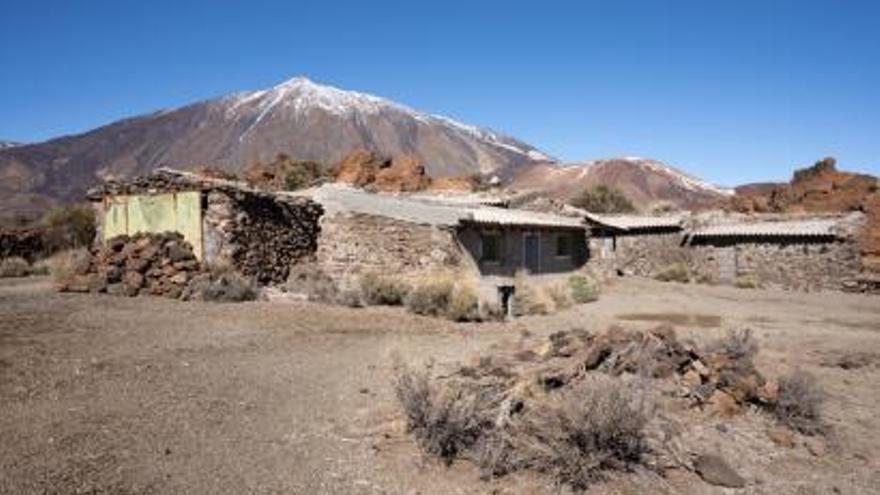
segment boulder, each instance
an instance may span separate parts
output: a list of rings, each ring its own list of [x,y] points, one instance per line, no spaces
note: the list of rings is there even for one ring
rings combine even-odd
[[[709,484],[731,488],[741,488],[745,486],[745,480],[719,456],[712,454],[701,454],[695,459],[694,468],[698,475]]]

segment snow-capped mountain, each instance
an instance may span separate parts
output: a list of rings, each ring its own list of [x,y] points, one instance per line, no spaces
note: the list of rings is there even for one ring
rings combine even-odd
[[[82,134],[60,138],[41,143],[0,150],[0,178],[12,178],[0,183],[0,196],[35,195],[54,200],[77,200],[97,180],[108,176],[122,177],[145,173],[161,165],[188,168],[206,164],[234,171],[256,161],[268,161],[283,152],[295,158],[335,162],[355,149],[368,149],[391,155],[411,154],[423,161],[430,176],[442,176],[492,173],[504,177],[512,176],[519,168],[554,160],[528,144],[492,131],[416,110],[380,97],[318,84],[300,76],[265,90],[238,93],[178,108],[122,120]]]
[[[557,198],[572,198],[587,188],[601,184],[612,186],[621,190],[643,211],[662,204],[670,204],[683,208],[698,208],[715,204],[733,194],[732,190],[719,187],[656,160],[637,157],[622,157],[610,159],[595,160],[566,164],[546,164],[525,168],[514,177],[510,187],[514,189],[543,191]]]
[[[20,145],[20,143],[9,141],[0,140],[0,150],[14,147]]]

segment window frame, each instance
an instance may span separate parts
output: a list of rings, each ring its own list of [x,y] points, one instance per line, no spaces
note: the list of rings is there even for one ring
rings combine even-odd
[[[498,231],[482,231],[480,234],[480,258],[479,262],[482,264],[502,264],[504,257],[504,240],[502,232]],[[486,242],[487,237],[495,240],[496,255],[493,259],[488,259],[486,246],[491,243]]]

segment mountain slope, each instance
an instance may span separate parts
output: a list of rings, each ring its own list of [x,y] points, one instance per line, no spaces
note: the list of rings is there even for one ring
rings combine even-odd
[[[507,177],[521,167],[553,160],[533,147],[515,139],[446,118],[421,112],[379,97],[317,84],[305,78],[295,78],[267,90],[239,93],[175,109],[122,120],[82,134],[0,150],[0,198],[0,207],[20,209],[27,204],[78,200],[91,184],[102,178],[131,176],[147,172],[161,165],[184,168],[207,164],[236,172],[254,161],[268,161],[281,152],[300,159],[335,162],[354,149],[364,148],[390,155],[412,155],[422,161],[431,176],[446,176],[479,173],[494,173]]]
[[[20,143],[9,141],[0,140],[0,150],[1,150],[14,147],[20,145]]]
[[[561,199],[571,199],[586,189],[601,184],[612,186],[622,191],[642,211],[663,204],[671,204],[680,208],[693,209],[720,204],[732,192],[703,181],[659,161],[634,157],[625,157],[564,164],[541,164],[520,170],[513,179],[509,188],[519,190],[536,190]]]

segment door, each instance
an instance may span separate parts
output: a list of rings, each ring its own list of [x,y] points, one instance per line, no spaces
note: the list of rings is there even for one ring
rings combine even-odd
[[[540,254],[539,235],[536,233],[524,233],[524,268],[530,273],[539,273],[540,269]]]

